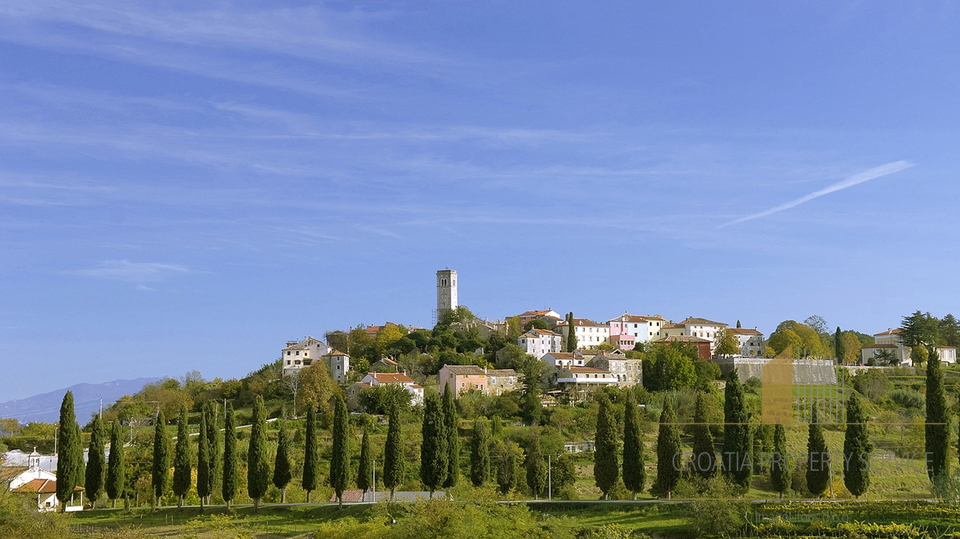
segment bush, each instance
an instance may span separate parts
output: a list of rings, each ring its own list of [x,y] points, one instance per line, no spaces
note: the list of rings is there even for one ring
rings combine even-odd
[[[750,503],[736,499],[738,488],[723,476],[715,476],[702,483],[700,496],[704,499],[698,499],[690,504],[690,517],[691,523],[698,537],[710,537],[730,535],[743,528],[746,523],[744,516],[750,508]]]
[[[923,395],[917,391],[900,389],[890,393],[889,398],[895,403],[906,408],[923,409],[925,406],[925,399]]]
[[[886,374],[882,371],[878,369],[869,369],[853,378],[853,382],[854,388],[860,393],[872,400],[876,400],[884,397],[892,390],[893,386]]]

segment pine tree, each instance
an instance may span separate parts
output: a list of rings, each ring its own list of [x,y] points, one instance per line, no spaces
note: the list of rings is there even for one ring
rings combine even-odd
[[[225,409],[224,432],[224,449],[222,467],[222,476],[221,489],[223,499],[229,509],[232,501],[235,497],[238,491],[239,485],[239,479],[236,430],[234,422],[234,414],[232,404],[227,404]]]
[[[657,442],[657,467],[656,490],[660,497],[664,496],[668,499],[672,497],[672,493],[680,479],[681,470],[677,469],[677,456],[681,451],[680,433],[677,424],[677,417],[671,403],[667,401],[661,414]]]
[[[259,513],[259,504],[262,498],[266,493],[270,483],[270,476],[269,457],[267,444],[266,421],[263,397],[257,394],[254,402],[253,415],[250,438],[247,455],[247,485],[248,495],[254,500],[254,512]]]
[[[385,447],[383,479],[384,486],[390,489],[391,495],[391,501],[393,500],[395,489],[403,483],[405,463],[401,437],[401,432],[400,421],[398,415],[398,406],[395,405],[390,408],[387,437]]]
[[[790,473],[786,459],[788,455],[785,428],[781,423],[775,426],[774,436],[773,455],[770,468],[771,480],[775,491],[779,493],[781,499],[791,486],[791,478]]]
[[[486,419],[479,418],[474,422],[471,440],[471,468],[470,473],[471,483],[476,487],[481,488],[488,479],[490,474],[489,430]]]
[[[84,478],[84,470],[82,440],[79,426],[76,421],[74,406],[74,397],[72,391],[67,391],[62,401],[60,412],[59,430],[58,462],[56,496],[61,503],[61,512],[65,512],[67,504],[73,495],[75,487],[80,485]]]
[[[170,441],[166,431],[166,424],[165,417],[162,410],[159,410],[155,422],[155,428],[153,446],[152,475],[152,479],[151,483],[154,496],[154,511],[159,504],[162,497],[168,490],[170,481],[169,474],[170,461],[169,454],[169,447]]]
[[[829,485],[831,461],[824,435],[822,426],[819,421],[817,408],[815,404],[812,411],[812,419],[808,427],[808,439],[807,450],[808,454],[806,476],[808,490],[814,495],[818,497],[824,493]]]
[[[302,479],[302,486],[306,493],[306,497],[307,503],[310,503],[311,492],[319,486],[319,454],[317,440],[316,409],[311,405],[307,409],[305,438],[304,465]]]
[[[936,351],[932,349],[928,356],[926,370],[926,408],[925,445],[929,463],[928,476],[932,480],[949,475],[948,457],[949,443],[949,410],[945,392],[943,375],[941,371],[939,357]]]
[[[211,497],[213,493],[218,491],[222,485],[222,466],[223,446],[219,424],[216,402],[212,401],[207,403],[207,430],[206,435],[209,445],[210,469],[209,491],[207,503],[212,503]]]
[[[426,395],[422,428],[421,461],[420,477],[423,484],[430,491],[430,496],[444,484],[449,467],[448,459],[449,453],[441,397],[436,392],[431,392]]]
[[[97,501],[103,495],[106,469],[106,459],[104,450],[105,434],[100,415],[96,415],[93,420],[90,443],[88,450],[88,459],[85,472],[85,481],[84,486],[86,495],[94,508]]]
[[[596,426],[594,464],[594,473],[596,485],[603,492],[603,499],[607,499],[608,493],[616,484],[619,478],[618,443],[613,405],[605,395],[598,395],[599,407]]]
[[[844,361],[845,350],[844,347],[841,328],[838,326],[836,329],[834,337],[834,346],[836,354],[837,363],[842,365]]]
[[[364,428],[361,442],[360,459],[356,481],[357,486],[365,495],[372,485],[373,461],[372,451],[370,445],[369,434],[368,430]]]
[[[178,425],[177,442],[175,448],[174,463],[173,486],[173,492],[178,498],[178,510],[182,510],[183,501],[186,494],[190,490],[192,475],[192,458],[189,437],[187,408],[182,404],[178,421]]]
[[[212,478],[210,462],[210,444],[207,437],[208,407],[204,406],[200,415],[200,419],[199,432],[197,438],[197,493],[200,499],[201,513],[205,503],[212,490]]]
[[[854,394],[848,399],[846,412],[847,420],[844,443],[844,483],[850,493],[857,498],[868,490],[870,481],[869,472],[869,454],[872,448],[867,429],[867,416],[858,396]]]
[[[460,473],[459,467],[461,446],[458,429],[459,425],[459,419],[456,407],[456,403],[450,388],[450,384],[446,384],[443,396],[443,406],[444,420],[446,432],[448,455],[448,469],[446,477],[443,483],[443,487],[448,490],[454,487],[458,484]]]
[[[707,416],[706,394],[698,391],[693,420],[693,442],[692,440],[694,470],[702,479],[708,479],[715,474],[716,459],[714,442]]]
[[[338,506],[342,509],[342,497],[350,482],[350,468],[349,419],[345,402],[341,396],[336,396],[332,437],[332,452],[329,483],[334,490],[338,501]]]
[[[540,441],[539,430],[539,426],[533,425],[531,428],[531,435],[528,442],[525,460],[526,476],[527,485],[531,490],[536,501],[547,486],[548,472],[543,456]]]
[[[289,444],[285,421],[281,419],[279,427],[277,452],[275,458],[274,472],[272,481],[274,485],[281,490],[281,503],[286,503],[286,490],[288,485],[292,479],[292,471],[289,453],[288,444]]]
[[[122,431],[119,422],[113,422],[111,430],[110,447],[110,453],[108,462],[105,489],[108,497],[112,502],[113,507],[116,508],[116,500],[125,495],[125,483],[126,479],[125,474],[124,449]]]
[[[726,382],[724,404],[724,435],[721,461],[724,475],[744,491],[749,488],[752,475],[752,468],[750,455],[752,450],[752,444],[749,413],[746,408],[744,392],[735,369],[730,371]]]
[[[624,419],[623,452],[623,480],[625,487],[633,493],[633,497],[635,501],[638,492],[643,491],[646,479],[646,473],[644,463],[644,449],[637,410],[637,404],[632,391],[627,391]]]

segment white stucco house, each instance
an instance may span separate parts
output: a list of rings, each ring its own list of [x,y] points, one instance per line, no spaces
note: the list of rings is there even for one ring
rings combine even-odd
[[[726,328],[726,331],[731,334],[736,338],[740,350],[739,354],[745,357],[762,357],[764,350],[764,335],[756,329],[744,328]]]
[[[534,328],[518,337],[517,344],[527,353],[539,358],[548,353],[557,352],[561,352],[562,340],[562,336],[558,333],[547,330]]]
[[[281,357],[283,370],[283,374],[286,375],[297,372],[304,367],[310,366],[312,362],[331,352],[330,348],[320,340],[308,336],[300,341],[288,341],[285,348],[281,350]]]
[[[35,500],[38,511],[57,511],[59,504],[56,495],[56,488],[57,482],[55,474],[42,468],[41,464],[42,456],[34,450],[28,457],[28,468],[12,478],[7,486],[12,494],[27,496]],[[77,486],[71,499],[66,508],[67,512],[80,511],[83,507],[83,487]]]
[[[659,315],[647,316],[641,316],[626,313],[608,321],[610,337],[608,342],[623,350],[632,350],[636,343],[643,343],[658,340],[661,335],[661,328],[669,322]]]
[[[718,332],[722,329],[726,328],[727,324],[713,321],[703,318],[689,317],[679,323],[667,325],[662,328],[661,335],[661,339],[665,340],[669,337],[695,337],[710,341],[710,353],[713,354],[716,347],[716,337]]]
[[[603,324],[587,319],[573,318],[574,334],[577,340],[577,347],[583,349],[594,348],[609,341],[610,333],[610,326],[607,324]],[[565,321],[558,323],[555,329],[560,333],[565,341],[570,330],[569,324]]]

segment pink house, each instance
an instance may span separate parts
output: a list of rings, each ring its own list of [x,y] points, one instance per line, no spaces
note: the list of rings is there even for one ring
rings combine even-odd
[[[451,389],[456,397],[462,393],[471,390],[477,390],[484,393],[487,393],[489,378],[484,369],[476,365],[444,365],[439,372],[440,389],[443,390],[447,384],[451,384]]]

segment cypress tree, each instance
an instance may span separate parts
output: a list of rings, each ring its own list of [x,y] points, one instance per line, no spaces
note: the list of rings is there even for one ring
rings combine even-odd
[[[205,503],[212,490],[212,478],[210,462],[210,444],[207,435],[208,407],[204,406],[201,413],[200,418],[199,432],[197,438],[197,493],[200,499],[201,513]]]
[[[93,421],[90,442],[88,452],[88,459],[85,474],[85,492],[92,506],[95,507],[96,501],[100,498],[104,491],[104,486],[106,467],[106,459],[104,450],[105,434],[100,415],[95,415]]]
[[[317,488],[319,484],[319,454],[317,442],[316,419],[316,411],[313,405],[309,405],[307,410],[306,423],[305,442],[304,465],[302,479],[302,486],[306,492],[306,502],[310,503],[311,492]]]
[[[644,464],[644,450],[637,410],[637,403],[632,391],[627,391],[624,419],[623,452],[623,479],[625,487],[633,493],[633,499],[636,500],[637,493],[643,491],[646,479],[646,474]]]
[[[693,464],[695,473],[704,479],[708,479],[714,475],[715,471],[716,459],[713,436],[710,430],[710,426],[707,422],[707,410],[705,392],[698,392],[693,419]]]
[[[531,429],[531,435],[529,440],[525,460],[527,486],[531,489],[535,500],[538,499],[540,494],[547,488],[548,472],[542,453],[539,434],[539,426],[533,425]]]
[[[373,461],[372,451],[370,447],[369,432],[364,428],[361,442],[360,459],[356,481],[357,486],[365,495],[372,485]]]
[[[744,392],[735,368],[728,375],[725,388],[724,411],[724,437],[722,447],[721,462],[724,474],[735,484],[745,491],[749,488],[753,470],[751,460],[752,444],[749,413],[746,408]]]
[[[461,448],[458,429],[459,421],[455,400],[449,384],[446,384],[443,396],[443,404],[444,420],[446,432],[448,455],[448,468],[447,475],[443,483],[443,488],[448,489],[454,487],[458,484],[460,473],[459,465]]]
[[[490,473],[489,430],[486,419],[479,418],[474,422],[471,440],[471,468],[470,473],[471,483],[476,487],[482,487],[489,477]]]
[[[152,474],[152,479],[151,483],[154,496],[154,511],[157,508],[163,495],[165,494],[169,487],[170,480],[169,475],[170,460],[169,453],[169,447],[170,441],[166,431],[165,417],[162,410],[159,410],[155,422],[155,427],[153,447]]]
[[[517,462],[517,453],[515,450],[516,444],[509,440],[505,442],[498,442],[497,446],[498,452],[497,483],[501,494],[506,495],[513,488],[516,481],[515,475]]]
[[[178,421],[178,425],[177,442],[175,448],[174,460],[173,491],[178,498],[178,510],[182,510],[183,500],[191,485],[192,475],[192,458],[189,437],[187,408],[182,404]]]
[[[56,497],[61,503],[61,512],[65,512],[67,504],[73,495],[75,487],[80,485],[84,478],[84,469],[81,432],[77,423],[74,408],[74,397],[72,391],[67,391],[62,401],[60,412],[59,427],[58,464],[56,491]]]
[[[421,458],[420,478],[423,484],[429,490],[431,499],[434,492],[444,484],[449,469],[448,456],[449,458],[448,442],[441,399],[438,393],[431,392],[426,395],[422,431]]]
[[[400,422],[398,416],[398,405],[393,405],[390,410],[389,415],[388,432],[385,447],[383,480],[384,486],[390,489],[391,495],[391,501],[393,500],[395,489],[403,483],[405,463],[401,437]]]
[[[837,363],[842,365],[844,361],[845,349],[843,344],[841,327],[837,326],[834,337],[834,346],[836,354]]]
[[[259,513],[259,503],[267,491],[270,481],[269,457],[267,444],[266,421],[263,397],[257,394],[254,402],[253,417],[247,455],[247,487],[248,495],[254,500],[254,512]]]
[[[349,419],[345,402],[341,396],[336,396],[332,436],[333,442],[329,482],[336,494],[338,501],[338,507],[342,508],[342,495],[349,485],[350,479],[350,468]]]
[[[596,485],[603,492],[603,499],[607,499],[608,494],[619,479],[618,445],[616,429],[616,420],[612,408],[612,404],[607,396],[602,394],[598,395],[599,407],[595,436],[594,473]]]
[[[278,445],[275,460],[274,471],[272,480],[274,485],[281,490],[281,503],[286,503],[286,489],[292,478],[292,471],[288,446],[288,436],[286,428],[285,421],[281,419],[278,437]]]
[[[225,409],[224,432],[224,449],[222,467],[222,474],[221,491],[223,499],[229,509],[232,501],[235,497],[238,491],[239,485],[239,479],[236,431],[234,421],[234,414],[232,404],[227,404]]]
[[[771,464],[770,468],[771,480],[775,491],[779,493],[781,499],[791,486],[791,479],[787,461],[786,460],[788,454],[785,430],[783,424],[777,424],[774,431],[773,452],[774,458],[771,459]]]
[[[869,453],[873,450],[867,431],[867,417],[859,398],[854,393],[847,402],[847,420],[844,443],[844,483],[850,493],[858,498],[869,489]]]
[[[119,422],[113,422],[111,430],[110,447],[110,452],[107,469],[107,475],[105,489],[108,497],[112,502],[113,507],[116,508],[116,500],[125,494],[125,483],[126,479],[125,474],[124,450],[122,432]]]
[[[928,461],[928,476],[932,481],[940,477],[949,475],[948,463],[947,459],[949,447],[949,415],[944,385],[938,353],[934,350],[928,354],[926,369],[926,412],[925,435],[925,449]]]
[[[211,401],[207,403],[207,438],[209,446],[209,460],[210,464],[209,469],[210,476],[209,485],[209,493],[207,497],[207,504],[212,503],[211,496],[215,492],[221,487],[222,479],[222,459],[223,453],[216,402]]]
[[[808,427],[808,440],[807,449],[808,455],[806,477],[808,490],[818,498],[826,491],[830,481],[830,471],[831,461],[824,435],[822,426],[819,421],[817,408],[815,404],[812,411],[812,420]]]
[[[680,433],[677,424],[677,418],[671,403],[667,401],[661,414],[657,443],[657,468],[656,489],[658,494],[670,498],[680,478],[681,472],[677,467],[679,460],[677,456],[681,451]]]
[[[575,332],[574,316],[572,312],[568,312],[567,317],[568,332],[565,343],[566,352],[576,352],[578,344]]]

